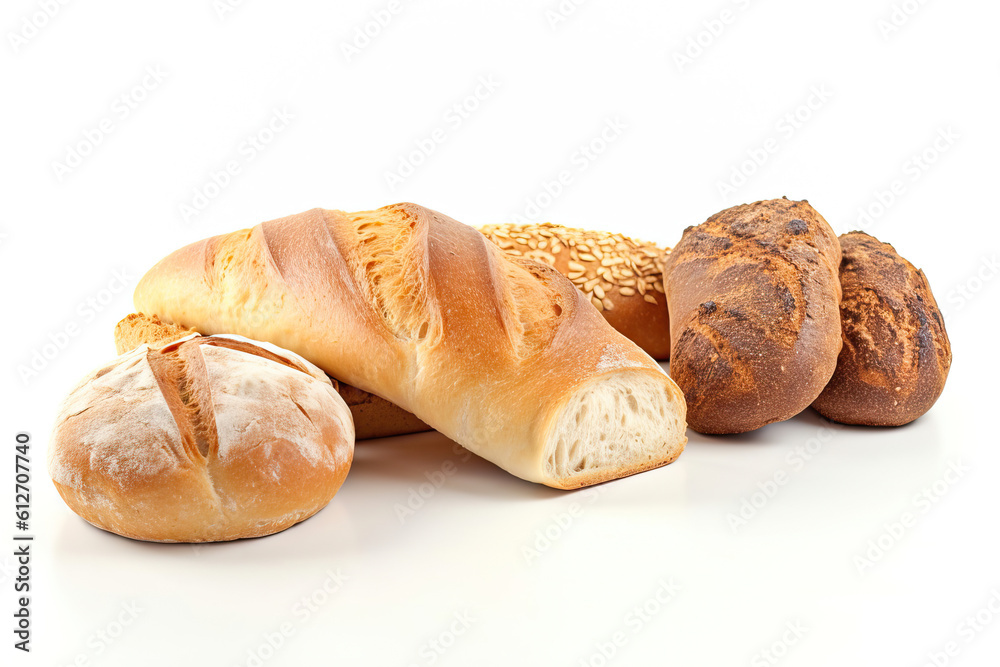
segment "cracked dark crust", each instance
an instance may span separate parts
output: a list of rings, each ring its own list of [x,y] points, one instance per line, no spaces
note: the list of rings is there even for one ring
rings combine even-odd
[[[898,254],[892,246],[858,230],[839,237],[843,252],[840,275],[844,296],[841,307],[843,345],[836,372],[824,391],[813,404],[827,418],[843,423],[879,426],[897,426],[911,422],[929,410],[942,392],[951,364],[951,349],[943,319],[924,273]]]
[[[680,242],[667,257],[664,275],[671,321],[671,376],[686,393],[689,426],[702,433],[736,433],[757,429],[765,424],[790,418],[810,405],[833,373],[840,345],[838,266],[841,254],[835,234],[823,218],[805,201],[778,199],[733,207],[716,214],[700,225],[687,228]]]

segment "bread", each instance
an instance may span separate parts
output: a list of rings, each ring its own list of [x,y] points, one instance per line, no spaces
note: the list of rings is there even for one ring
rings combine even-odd
[[[357,440],[363,440],[423,432],[433,429],[414,415],[389,401],[369,392],[357,388],[344,382],[336,381],[338,392],[350,409],[355,427]]]
[[[542,224],[500,224],[483,226],[479,230],[509,255],[527,257],[551,266],[570,279],[605,317],[609,324],[638,345],[655,359],[668,359],[670,350],[669,319],[662,278],[662,258],[666,251],[652,243],[637,241],[620,234],[579,229],[546,223]]]
[[[332,378],[333,385],[349,407],[354,423],[356,440],[361,440],[427,431],[431,428],[405,410],[379,397]],[[158,317],[139,313],[132,313],[119,322],[115,329],[115,341],[117,350],[120,355],[144,343],[154,347],[195,333],[194,329],[164,323]]]
[[[349,410],[322,371],[288,351],[238,337],[203,337],[194,335],[159,347],[140,346],[91,373],[67,396],[58,415],[48,453],[48,470],[59,493],[72,510],[97,527],[134,539],[161,542],[207,542],[269,535],[312,516],[329,502],[344,481],[352,460],[354,436]]]
[[[230,331],[271,342],[297,352],[333,376],[397,404],[453,440],[521,478],[559,488],[575,488],[647,470],[674,461],[686,443],[683,395],[654,360],[612,328],[565,276],[533,260],[508,256],[472,227],[411,203],[356,213],[317,209],[188,245],[159,262],[138,283],[133,300],[138,310],[207,333]]]
[[[796,415],[816,399],[834,372],[841,345],[839,307],[841,295],[838,278],[840,250],[836,236],[823,217],[805,201],[791,201],[784,198],[733,207],[716,214],[697,227],[689,227],[665,261],[664,278],[671,319],[671,376],[683,390],[688,404],[688,424],[698,432],[714,434],[746,432]]]
[[[897,253],[892,246],[860,231],[839,236],[843,257],[839,270],[843,297],[840,307],[843,343],[835,374],[813,405],[824,417],[843,423],[878,426],[899,426],[915,420],[931,408],[943,390],[952,360],[951,349],[944,322],[925,275]]]
[[[181,327],[163,322],[156,316],[150,316],[140,313],[131,313],[117,323],[114,334],[117,354],[122,355],[143,344],[153,347],[159,346],[190,335],[196,333],[193,329]]]

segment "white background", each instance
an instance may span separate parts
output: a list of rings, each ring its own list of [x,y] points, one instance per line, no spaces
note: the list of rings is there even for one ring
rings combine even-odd
[[[9,459],[19,430],[33,435],[32,654],[13,650],[13,547],[2,549],[4,665],[254,665],[356,664],[361,665],[925,665],[994,665],[1000,652],[1000,581],[995,384],[998,108],[996,2],[843,1],[583,2],[562,21],[557,2],[405,1],[382,29],[371,23],[390,3],[247,2],[220,13],[221,2],[69,2],[47,18],[34,0],[10,0],[3,7],[0,239],[4,354],[2,440]],[[113,356],[113,324],[131,310],[131,292],[142,271],[181,244],[318,206],[358,211],[408,199],[474,225],[524,218],[616,230],[672,246],[686,227],[731,204],[783,196],[809,199],[839,233],[861,227],[887,241],[926,272],[946,314],[955,360],[946,390],[930,414],[900,429],[830,428],[813,412],[741,437],[691,436],[686,453],[674,465],[584,492],[559,492],[520,481],[432,434],[359,444],[350,477],[332,503],[313,519],[273,537],[197,548],[136,543],[93,528],[67,510],[44,473],[44,455],[57,404],[86,371]],[[404,521],[396,510],[450,459],[458,470]],[[13,535],[13,483],[6,482],[0,534]],[[761,505],[743,526],[731,525],[744,500]],[[400,184],[387,182],[403,161],[421,162]],[[240,170],[222,188],[210,185],[231,160]],[[782,472],[788,476],[765,503],[762,488]],[[567,184],[552,198],[545,193],[562,170]],[[337,571],[346,579],[332,595],[323,586]],[[901,532],[891,527],[908,511],[916,522]],[[365,26],[375,36],[348,53]],[[661,581],[678,587],[668,602]],[[245,142],[262,133],[259,151]]]

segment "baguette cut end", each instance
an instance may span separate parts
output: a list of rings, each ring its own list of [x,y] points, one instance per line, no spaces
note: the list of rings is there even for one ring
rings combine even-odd
[[[567,402],[556,420],[548,438],[544,468],[546,484],[560,488],[575,488],[623,477],[670,463],[680,455],[686,442],[685,404],[679,390],[667,376],[660,377],[644,371],[619,372],[602,377],[576,391]]]

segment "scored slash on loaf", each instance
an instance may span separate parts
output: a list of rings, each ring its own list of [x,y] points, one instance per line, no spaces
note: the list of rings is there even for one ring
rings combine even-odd
[[[354,423],[356,440],[361,440],[427,431],[431,428],[410,413],[378,396],[364,391],[331,377],[333,385],[350,409]],[[193,328],[186,328],[162,322],[158,317],[133,312],[121,320],[116,326],[114,334],[117,352],[123,354],[142,344],[157,346],[197,333]]]
[[[651,357],[611,327],[571,281],[551,268],[525,258],[509,257],[474,228],[414,204],[400,204],[358,213],[316,209],[189,245],[162,260],[140,280],[134,299],[137,310],[205,333],[232,332],[271,342],[302,355],[333,376],[397,404],[458,443],[523,479],[561,488],[577,488],[654,468],[675,460],[686,444],[683,394]]]
[[[662,275],[662,260],[666,250],[654,244],[635,240],[621,234],[579,229],[548,223],[536,224],[500,224],[483,226],[479,230],[509,255],[534,259],[554,268],[571,280],[614,328],[638,345],[655,359],[669,359],[669,320]]]

